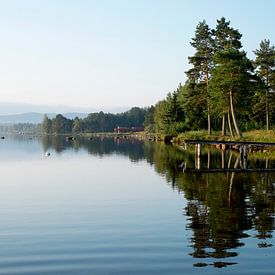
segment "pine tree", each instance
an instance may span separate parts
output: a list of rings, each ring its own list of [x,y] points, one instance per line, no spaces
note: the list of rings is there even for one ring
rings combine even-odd
[[[167,102],[164,100],[160,101],[155,105],[154,119],[155,127],[156,132],[161,133],[165,133],[166,129],[165,118],[165,114],[166,106]]]
[[[82,129],[81,128],[81,122],[79,118],[77,117],[75,117],[74,121],[73,119],[72,129],[72,133],[76,134],[80,133]]]
[[[190,130],[198,130],[203,129],[207,127],[207,115],[205,101],[206,103],[205,85],[200,85],[193,83],[189,80],[188,80],[182,88],[179,95],[179,100],[183,108],[185,116],[185,126]]]
[[[260,44],[260,49],[253,52],[256,56],[255,63],[258,69],[258,74],[264,83],[265,84],[263,92],[258,92],[257,96],[258,100],[256,107],[257,113],[261,113],[265,110],[266,129],[269,130],[270,128],[270,112],[275,109],[275,97],[274,93],[275,85],[275,49],[274,45],[271,46],[269,40],[262,40]]]
[[[193,89],[187,90],[195,94],[190,94],[190,97],[196,97],[201,104],[200,106],[204,109],[207,114],[208,128],[208,134],[211,135],[211,119],[210,112],[209,93],[208,88],[210,76],[210,72],[213,65],[213,49],[214,45],[213,43],[212,32],[205,20],[197,25],[194,38],[192,38],[191,46],[195,48],[196,52],[195,52],[194,56],[189,57],[189,61],[193,66],[190,70],[186,72],[190,84],[193,85]],[[188,97],[185,98],[188,100]]]
[[[51,133],[51,129],[52,121],[50,120],[46,114],[45,113],[41,126],[41,130],[43,134],[49,134]]]
[[[164,121],[166,132],[166,133],[170,134],[175,135],[184,130],[184,112],[179,100],[179,94],[182,88],[181,84],[180,84],[177,90],[172,93],[169,93],[166,99],[165,110],[164,117]]]
[[[231,124],[231,116],[232,118],[234,127],[238,137],[243,137],[236,118],[236,112],[235,107],[239,105],[243,108],[246,102],[248,105],[251,91],[252,81],[254,77],[252,64],[248,59],[245,52],[240,50],[242,45],[240,40],[242,36],[238,31],[230,27],[230,22],[225,20],[225,18],[221,18],[220,20],[217,20],[217,25],[214,32],[215,38],[214,37],[215,42],[214,67],[212,71],[212,77],[210,87],[212,99],[212,104],[222,117],[222,135],[225,135],[225,127],[226,115],[227,113],[228,123],[231,135],[233,135],[233,130]]]

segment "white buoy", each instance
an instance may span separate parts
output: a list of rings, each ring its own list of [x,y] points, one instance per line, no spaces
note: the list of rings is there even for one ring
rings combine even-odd
[[[50,152],[46,151],[48,152],[45,152],[45,156],[48,157],[50,156]]]

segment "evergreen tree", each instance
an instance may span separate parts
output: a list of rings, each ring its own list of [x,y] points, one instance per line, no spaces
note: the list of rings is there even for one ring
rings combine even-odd
[[[155,108],[156,107],[152,106],[148,108],[145,118],[145,130],[148,132],[153,132],[155,131],[154,126],[154,120]]]
[[[164,100],[160,101],[155,105],[154,119],[155,127],[156,132],[161,133],[165,133],[166,131],[166,125],[165,120],[166,108],[167,102]]]
[[[165,133],[175,135],[183,131],[185,127],[184,122],[184,112],[179,100],[179,93],[182,88],[180,84],[178,88],[178,89],[172,93],[169,93],[166,99],[165,109],[164,115]]]
[[[252,64],[248,59],[245,52],[240,50],[242,46],[240,40],[242,35],[236,30],[230,27],[230,22],[225,20],[225,18],[221,18],[217,23],[216,30],[214,31],[215,39],[215,48],[214,61],[215,65],[212,71],[212,77],[210,85],[212,104],[222,117],[222,135],[225,135],[225,130],[226,112],[228,119],[228,123],[231,135],[233,135],[233,131],[231,125],[231,120],[230,115],[232,118],[234,127],[238,137],[242,137],[242,134],[237,122],[235,108],[239,104],[241,108],[246,107],[245,104],[251,102],[250,99],[253,76],[253,68]]]
[[[187,89],[186,92],[190,92],[189,96],[185,96],[185,100],[188,100],[190,96],[190,98],[194,99],[194,96],[200,103],[200,107],[204,109],[207,114],[208,128],[208,134],[211,135],[211,120],[210,111],[209,96],[208,87],[210,76],[210,72],[213,65],[213,49],[214,45],[213,43],[212,32],[205,20],[197,25],[194,38],[192,38],[191,46],[195,48],[196,52],[195,52],[194,56],[189,57],[189,61],[193,66],[190,70],[186,72],[190,83],[194,84],[193,89]],[[186,103],[188,106],[188,102]]]
[[[275,49],[274,45],[271,46],[269,40],[262,40],[260,44],[260,49],[254,51],[256,56],[255,63],[258,69],[258,74],[264,83],[265,84],[264,89],[256,94],[257,100],[255,107],[255,111],[260,115],[261,113],[265,112],[266,129],[269,130],[270,128],[270,112],[275,110],[275,92],[274,94],[275,86]]]
[[[76,134],[80,133],[82,129],[81,130],[82,126],[81,128],[81,122],[79,118],[78,117],[74,117],[76,118],[73,120],[72,129],[72,133]]]
[[[192,130],[199,130],[207,127],[207,115],[205,101],[206,103],[206,98],[205,89],[204,85],[199,85],[194,83],[188,80],[182,88],[179,95],[179,99],[185,113],[185,125],[187,129]]]
[[[41,130],[43,134],[50,134],[51,132],[52,121],[50,120],[46,114],[45,113],[41,126]]]
[[[66,118],[60,114],[58,114],[52,121],[52,133],[56,134],[67,133],[71,133],[72,131],[72,120]]]

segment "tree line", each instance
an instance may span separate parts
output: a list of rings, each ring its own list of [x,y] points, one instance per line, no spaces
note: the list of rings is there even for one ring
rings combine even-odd
[[[231,137],[242,137],[242,130],[263,129],[270,130],[275,123],[275,48],[267,38],[260,42],[259,48],[254,50],[255,60],[248,59],[246,52],[242,49],[241,34],[238,29],[233,28],[223,16],[222,18],[217,20],[216,28],[211,29],[205,21],[199,22],[195,30],[195,34],[190,43],[194,50],[194,55],[187,58],[191,67],[186,73],[187,79],[183,86],[180,82],[176,91],[168,93],[166,98],[147,108],[141,108],[135,107],[124,113],[114,114],[101,112],[89,114],[85,119],[76,118],[71,120],[59,114],[51,120],[45,115],[41,126],[42,132],[47,134],[91,132],[111,132],[117,126],[131,127],[145,125],[145,131],[174,135],[187,131],[196,130],[207,130],[209,137],[213,131],[221,130],[221,135],[225,136],[228,132]]]
[[[7,134],[14,134],[23,133],[36,134],[40,132],[40,128],[37,124],[29,123],[16,123],[14,124],[0,124],[0,133]]]
[[[266,128],[268,131],[275,122],[275,48],[267,38],[260,42],[259,49],[254,50],[255,60],[250,60],[242,47],[241,39],[242,35],[238,29],[234,29],[226,19],[223,17],[218,19],[215,29],[211,29],[205,21],[199,22],[195,30],[195,35],[190,44],[195,50],[194,55],[188,58],[191,67],[186,73],[187,79],[184,85],[180,84],[174,92],[168,93],[167,97],[149,108],[146,116],[145,125],[148,131],[175,135],[185,131],[207,129],[209,136],[215,130],[221,129],[223,137],[227,132],[232,136],[242,137],[242,130],[261,129]]]
[[[51,134],[72,133],[76,134],[80,133],[91,132],[110,132],[114,131],[114,128],[118,126],[122,127],[126,126],[128,127],[132,127],[144,125],[145,117],[147,112],[147,108],[134,107],[127,111],[122,113],[114,114],[101,112],[91,113],[86,117],[82,119],[77,117],[73,119],[69,119],[60,114],[56,115],[56,118],[51,119],[46,115],[44,115],[44,118],[41,124],[41,132],[45,134]]]

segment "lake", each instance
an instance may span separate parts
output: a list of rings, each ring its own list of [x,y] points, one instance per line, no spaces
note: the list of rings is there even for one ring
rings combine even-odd
[[[242,161],[237,153],[229,151],[219,151],[212,148],[203,148],[199,162],[194,156],[194,147],[185,151],[165,144],[135,140],[107,138],[80,139],[68,141],[63,137],[30,138],[26,137],[8,137],[0,142],[0,169],[1,173],[0,200],[0,274],[202,274],[274,274],[275,266],[274,240],[275,184],[275,173],[270,169],[275,168],[275,157],[262,155],[248,154],[247,166],[250,170],[242,170]],[[45,157],[45,151],[50,152],[51,156]]]

